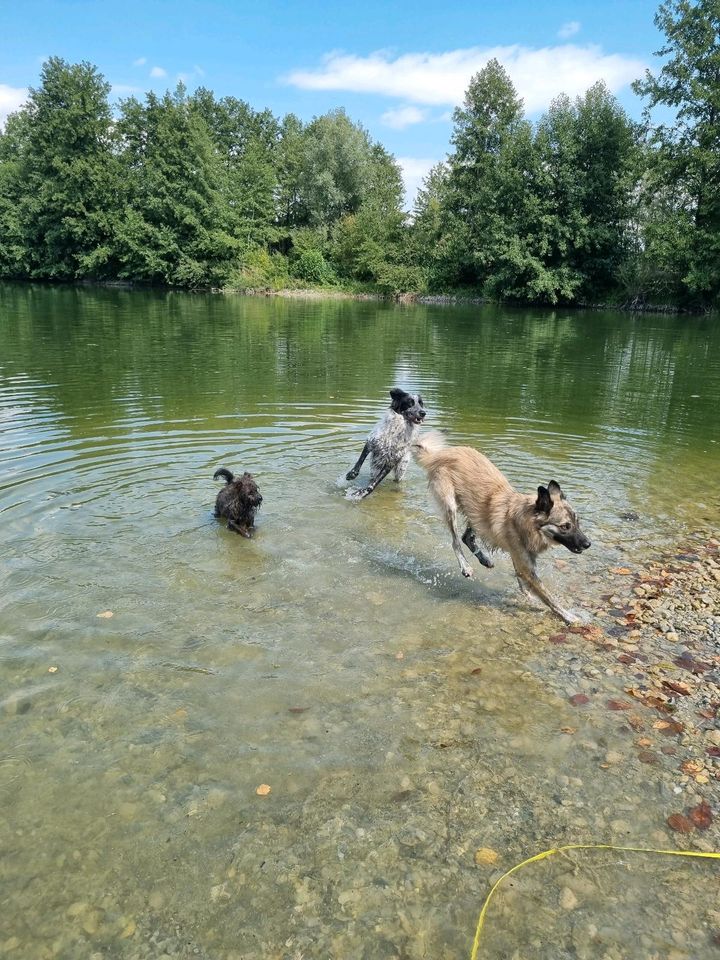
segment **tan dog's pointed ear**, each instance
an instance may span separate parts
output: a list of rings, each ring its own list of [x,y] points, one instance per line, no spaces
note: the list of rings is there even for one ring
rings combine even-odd
[[[563,500],[565,499],[564,495],[561,489],[559,484],[552,479],[548,485],[548,492],[552,500],[552,501]]]
[[[538,486],[538,496],[535,505],[535,512],[549,514],[552,508],[552,500],[548,489],[543,486]]]

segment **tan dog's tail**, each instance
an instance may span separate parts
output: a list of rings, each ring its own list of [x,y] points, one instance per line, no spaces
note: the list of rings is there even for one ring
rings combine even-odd
[[[411,450],[415,460],[425,469],[429,469],[436,454],[448,445],[443,435],[437,431],[428,431],[420,436],[411,446]]]

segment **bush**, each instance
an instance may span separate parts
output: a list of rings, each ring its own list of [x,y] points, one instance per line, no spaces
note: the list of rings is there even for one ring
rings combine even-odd
[[[403,265],[383,264],[378,271],[376,282],[382,292],[394,296],[405,293],[424,293],[427,289],[427,278],[424,270],[420,267]]]
[[[227,288],[243,291],[257,291],[281,289],[288,286],[289,278],[287,259],[279,254],[270,254],[265,248],[252,248],[245,255],[241,264],[230,276],[226,284]]]
[[[331,266],[327,262],[319,250],[309,249],[304,251],[292,260],[291,265],[292,275],[309,283],[320,284],[327,284],[335,282],[335,276]]]

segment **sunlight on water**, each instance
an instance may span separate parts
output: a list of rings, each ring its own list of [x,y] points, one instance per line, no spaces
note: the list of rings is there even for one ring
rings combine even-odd
[[[576,607],[597,605],[605,569],[622,557],[641,556],[697,526],[715,527],[720,513],[717,406],[720,389],[720,329],[707,319],[274,300],[110,291],[0,287],[0,512],[4,555],[0,573],[0,795],[4,810],[0,950],[21,958],[453,958],[466,956],[489,877],[472,860],[478,846],[501,851],[500,869],[556,842],[649,838],[662,822],[659,790],[634,767],[599,781],[598,761],[620,736],[604,715],[578,714],[543,682],[554,666],[531,632],[549,616],[526,607],[506,561],[463,582],[417,466],[400,487],[389,480],[361,504],[347,501],[345,477],[394,384],[423,392],[430,426],[484,450],[523,491],[556,477],[582,516],[594,549],[560,569],[544,560],[545,578]],[[609,857],[590,864],[548,863],[517,882],[499,907],[488,949],[493,957],[670,957],[680,925],[703,924],[702,866],[632,864]],[[264,499],[253,542],[232,535],[212,515],[219,466],[254,472]],[[651,887],[674,882],[676,914],[657,904]],[[584,904],[571,921],[556,905],[568,886]],[[686,957],[712,956],[712,947],[695,946]],[[620,517],[630,509],[640,516],[631,526]]]

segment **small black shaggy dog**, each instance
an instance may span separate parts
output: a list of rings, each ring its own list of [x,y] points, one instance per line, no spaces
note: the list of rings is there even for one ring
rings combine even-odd
[[[244,472],[242,476],[236,477],[228,470],[220,467],[213,475],[213,479],[224,478],[226,482],[226,486],[220,490],[216,498],[215,511],[215,516],[227,518],[227,528],[235,531],[248,539],[253,536],[255,515],[263,500],[253,477],[249,472]]]

